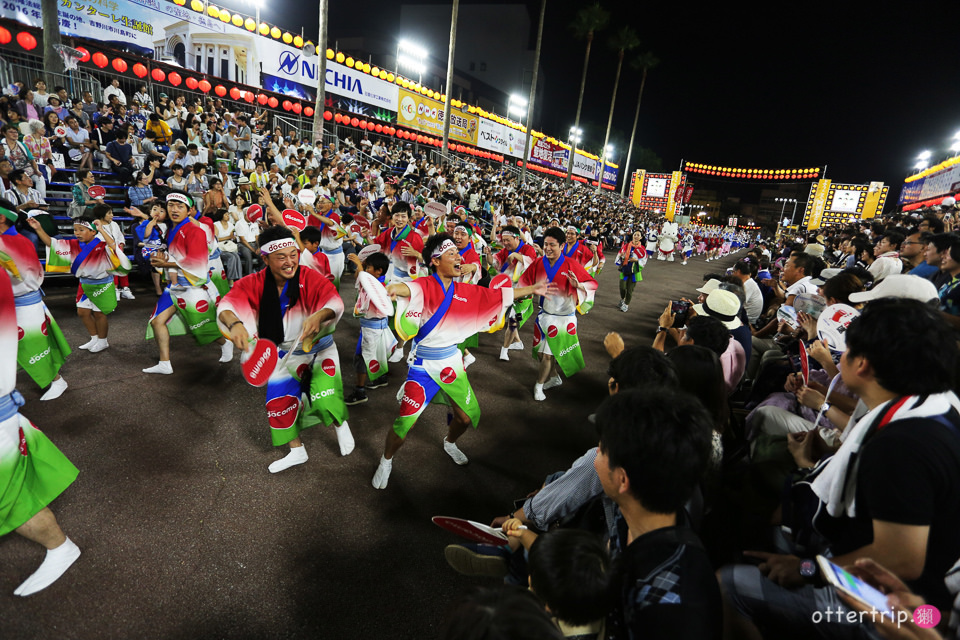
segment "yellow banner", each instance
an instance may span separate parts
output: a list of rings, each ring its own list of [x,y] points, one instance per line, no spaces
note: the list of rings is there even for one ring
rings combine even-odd
[[[442,138],[444,121],[444,104],[438,101],[427,98],[419,94],[400,88],[399,93],[398,125],[405,126],[435,137]],[[465,114],[453,109],[450,116],[450,128],[449,135],[450,139],[466,144],[477,146],[478,136],[479,116],[472,114]]]
[[[808,222],[807,228],[811,230],[818,229],[821,225],[822,220],[826,207],[827,196],[829,192],[831,181],[830,179],[822,179],[818,181],[816,193]]]
[[[631,201],[635,206],[639,206],[641,200],[645,174],[645,170],[637,170],[634,175],[633,189]]]
[[[680,188],[681,184],[682,172],[678,171],[672,172],[672,177],[668,191],[668,198],[666,216],[667,220],[673,221],[677,205],[676,196],[677,189]]]
[[[867,219],[875,217],[878,212],[878,208],[881,207],[887,191],[882,182],[871,182],[864,204],[861,219]]]

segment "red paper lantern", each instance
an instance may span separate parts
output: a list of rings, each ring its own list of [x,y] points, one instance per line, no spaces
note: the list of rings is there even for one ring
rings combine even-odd
[[[268,100],[268,96],[262,93],[257,95],[257,102],[262,106],[267,104]]]
[[[377,134],[378,133],[382,133],[384,128],[381,124],[376,124],[374,128]]]
[[[324,111],[323,117],[325,121],[329,121],[333,119],[334,117],[331,111]]]
[[[92,55],[92,61],[97,67],[101,68],[105,68],[108,64],[108,59],[106,55],[101,52],[98,52]],[[18,33],[18,43],[19,41],[19,35],[23,35]]]
[[[338,124],[342,123],[343,119],[343,117],[341,114],[337,113],[334,117],[335,122]]]
[[[240,99],[241,95],[241,91],[236,87],[232,87],[229,91],[229,92],[231,99],[235,100],[235,101]]]
[[[119,73],[125,73],[128,68],[127,62],[121,58],[114,58],[111,63],[111,67]]]
[[[77,47],[77,51],[79,51],[82,55],[79,62],[86,62],[90,61],[91,57],[90,52],[86,48],[82,47]]]
[[[394,127],[389,127],[387,130],[387,134],[391,136],[395,135],[396,133],[396,128]]]
[[[269,107],[274,109],[278,107],[279,102],[277,98],[271,96],[268,100],[268,105]]]
[[[312,117],[314,116],[315,112],[314,108],[310,106],[306,106],[305,108],[304,106],[303,112],[306,117]]]
[[[244,100],[245,101],[249,103],[253,103],[255,98],[255,95],[250,91],[245,91],[240,93],[244,94],[242,96]]]
[[[192,77],[188,77],[185,81],[186,87],[190,90],[196,90],[198,86],[198,82],[196,78]]]
[[[210,82],[205,79],[203,79],[198,82],[198,87],[203,93],[207,93],[211,90],[212,86]]]
[[[181,75],[177,72],[172,72],[168,75],[167,79],[170,83],[172,85],[176,87],[182,83],[182,79]]]
[[[284,100],[282,103],[282,109],[286,111],[290,111],[292,104],[289,100]]]
[[[227,89],[222,85],[217,85],[214,90],[215,94],[220,97],[224,97],[227,93]]]
[[[361,120],[359,125],[362,130],[366,130],[368,128],[368,124],[364,119],[362,122]]]
[[[355,117],[350,120],[350,125],[354,127],[358,127],[360,122],[358,118]]]
[[[142,78],[146,76],[148,72],[146,66],[141,63],[135,63],[132,68],[133,73],[139,78]]]
[[[0,27],[0,44],[4,45],[9,44],[12,40],[12,35],[10,31],[4,27]]]
[[[33,35],[27,32],[19,32],[16,37],[17,43],[23,48],[29,51],[37,47],[37,40]]]
[[[302,106],[298,101],[297,103],[293,103],[292,107],[292,111],[296,114],[301,114],[302,110]]]

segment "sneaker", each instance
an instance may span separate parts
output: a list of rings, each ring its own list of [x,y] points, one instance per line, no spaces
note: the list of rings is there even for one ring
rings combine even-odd
[[[443,446],[444,450],[453,460],[457,465],[465,465],[468,463],[468,459],[457,446],[455,443],[450,443],[444,438]]]
[[[387,375],[383,375],[375,381],[371,381],[366,384],[366,389],[369,390],[380,388],[389,385],[389,379]]]
[[[346,397],[344,401],[346,405],[353,406],[359,404],[365,403],[369,400],[364,391],[359,390],[355,390],[352,394]]]
[[[617,305],[617,308],[622,311],[623,311],[625,305],[625,301],[621,299]]]
[[[507,575],[509,553],[505,548],[484,544],[469,543],[448,545],[444,551],[445,559],[451,568],[462,575],[501,578]]]
[[[629,306],[625,304],[621,307],[621,309],[620,310],[625,313],[628,312],[629,308]]]
[[[120,297],[124,299],[130,300],[134,300],[135,298],[131,291],[129,287],[124,287],[120,292]]]
[[[518,341],[511,343],[511,344],[508,348],[508,350],[521,350],[521,352],[524,348],[522,341]]]

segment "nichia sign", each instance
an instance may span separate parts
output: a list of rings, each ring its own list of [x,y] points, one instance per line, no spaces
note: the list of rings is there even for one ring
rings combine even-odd
[[[325,77],[326,90],[332,94],[394,111],[398,110],[399,90],[396,85],[349,68],[333,61],[328,60],[326,64]],[[317,58],[307,58],[299,52],[278,43],[272,43],[274,51],[263,61],[264,72],[308,86],[315,86],[317,81]]]

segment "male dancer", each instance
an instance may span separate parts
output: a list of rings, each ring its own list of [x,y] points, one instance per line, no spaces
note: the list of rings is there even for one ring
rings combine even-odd
[[[145,373],[169,375],[173,373],[169,344],[171,335],[191,334],[200,346],[214,342],[221,346],[220,363],[231,362],[233,355],[233,344],[225,339],[217,329],[215,305],[219,299],[219,292],[209,276],[209,257],[207,234],[202,225],[193,219],[196,209],[193,197],[181,190],[171,190],[166,197],[168,216],[173,227],[170,232],[167,252],[155,251],[149,260],[153,267],[167,270],[170,284],[158,301],[148,327],[147,338],[156,337],[160,358],[157,365],[143,369]]]
[[[129,261],[123,253],[116,250],[115,241],[101,221],[84,216],[74,220],[74,231],[76,238],[67,240],[49,237],[36,218],[28,218],[28,223],[44,244],[48,246],[46,270],[50,272],[72,272],[80,281],[76,303],[78,315],[90,335],[90,340],[78,348],[96,353],[109,348],[107,315],[117,307],[117,299],[113,276],[128,273],[131,267]]]
[[[372,482],[376,489],[385,489],[392,470],[392,461],[408,433],[429,403],[437,396],[437,402],[451,406],[453,414],[444,443],[444,451],[460,466],[469,461],[455,443],[471,424],[477,428],[480,416],[478,402],[467,378],[457,344],[475,332],[495,330],[502,325],[504,312],[516,297],[547,293],[546,283],[514,289],[509,287],[493,290],[455,281],[461,274],[462,259],[451,236],[442,232],[428,239],[424,252],[429,258],[430,276],[405,283],[395,283],[388,286],[388,293],[394,298],[401,298],[395,317],[395,326],[402,339],[416,338],[414,345],[415,361],[409,368],[400,399],[400,413],[387,435],[383,455]]]
[[[71,351],[65,337],[43,302],[40,288],[43,281],[43,268],[38,258],[34,244],[15,230],[15,223],[18,216],[10,202],[0,198],[0,264],[11,280],[15,302],[16,320],[18,328],[17,362],[40,387],[51,386],[40,399],[44,401],[56,399],[65,391],[68,385],[60,373],[60,368]]]
[[[309,226],[320,228],[322,234],[320,248],[327,258],[330,266],[330,272],[333,276],[335,285],[338,289],[344,266],[343,235],[339,232],[341,221],[339,214],[332,211],[333,201],[327,196],[320,195],[316,201],[316,209],[309,211],[308,222]]]
[[[545,233],[543,258],[533,263],[520,279],[521,286],[549,283],[555,285],[557,293],[541,298],[541,311],[536,320],[533,352],[540,360],[538,379],[534,389],[534,400],[541,401],[547,399],[542,391],[561,385],[560,370],[569,377],[585,367],[577,333],[576,311],[586,313],[592,306],[597,284],[576,260],[569,258],[561,253],[565,234],[558,228],[550,228]]]
[[[18,355],[18,333],[16,304],[11,281],[5,269],[0,269],[0,537],[12,531],[47,548],[44,562],[13,593],[18,596],[29,596],[51,585],[78,559],[81,550],[62,531],[48,505],[76,479],[78,471],[47,437],[18,411],[24,399],[15,389]]]
[[[647,255],[643,245],[643,235],[638,231],[633,234],[631,242],[624,244],[619,251],[616,262],[620,273],[620,281],[619,286],[621,298],[618,308],[623,312],[627,312],[637,282],[642,281],[642,271],[647,261]]]
[[[536,250],[529,244],[524,242],[520,236],[520,231],[516,226],[507,225],[502,228],[500,236],[504,248],[492,256],[488,246],[486,253],[488,260],[497,271],[509,274],[513,283],[516,284],[526,270],[537,258]],[[503,361],[509,361],[508,350],[523,350],[523,344],[519,336],[519,330],[532,314],[532,300],[517,301],[507,312],[508,324],[504,336],[504,340],[499,359]]]
[[[683,260],[682,265],[687,265],[688,261],[692,254],[694,243],[694,236],[691,229],[687,229],[684,234],[681,242],[683,253]]]
[[[266,405],[273,446],[290,445],[289,455],[269,465],[269,472],[275,473],[306,462],[308,457],[300,437],[303,430],[318,423],[334,425],[342,456],[354,450],[354,439],[348,425],[337,349],[332,334],[343,312],[343,303],[331,282],[313,270],[301,268],[299,262],[300,252],[291,232],[283,227],[276,226],[266,229],[259,237],[260,251],[267,268],[239,280],[217,306],[219,328],[239,350],[246,351],[251,337],[269,339],[277,345],[279,360],[267,383]],[[301,402],[301,394],[307,394],[309,401],[305,409]]]
[[[456,281],[471,284],[478,284],[482,276],[482,263],[480,257],[477,253],[471,240],[471,227],[465,222],[461,222],[456,225],[452,236],[462,260],[461,265],[461,275]],[[460,345],[463,351],[464,370],[476,361],[476,357],[468,349],[479,346],[478,334],[473,334]]]
[[[566,229],[565,239],[565,243],[561,250],[564,257],[574,260],[579,264],[586,269],[588,266],[592,266],[597,259],[593,252],[586,244],[578,240],[579,230],[570,224]]]

